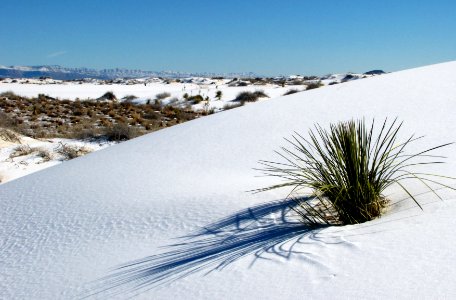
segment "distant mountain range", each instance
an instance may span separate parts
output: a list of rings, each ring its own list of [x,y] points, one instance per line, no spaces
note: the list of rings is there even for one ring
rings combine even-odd
[[[153,77],[174,78],[197,77],[216,77],[221,76],[229,78],[238,77],[256,77],[257,75],[251,72],[243,73],[198,73],[167,71],[150,71],[121,69],[117,68],[113,69],[105,69],[99,70],[87,68],[69,68],[56,65],[46,66],[0,66],[0,77],[17,78],[31,78],[48,77],[60,80],[73,80],[86,78],[90,78],[106,80],[120,78],[132,78]]]

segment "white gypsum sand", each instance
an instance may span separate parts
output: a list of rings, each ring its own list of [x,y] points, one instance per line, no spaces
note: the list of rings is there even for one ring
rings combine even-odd
[[[382,120],[386,117],[403,120],[402,138],[414,133],[427,137],[409,147],[411,152],[456,140],[456,124],[454,120],[456,85],[456,61],[399,72],[260,102],[158,131],[7,183],[0,186],[0,299],[72,299],[87,296],[100,299],[125,298],[134,294],[139,299],[213,299],[384,298],[445,298],[456,294],[456,287],[452,280],[456,273],[456,242],[453,231],[456,221],[455,192],[441,190],[442,202],[429,193],[418,196],[425,209],[421,211],[410,201],[403,201],[393,207],[387,215],[370,223],[310,231],[282,213],[288,207],[274,201],[282,200],[288,192],[279,190],[253,195],[244,191],[276,183],[271,178],[257,177],[258,159],[276,160],[274,153],[295,130],[304,134],[317,122],[324,127],[333,122],[361,118]],[[426,172],[456,176],[456,159],[454,146],[439,149],[438,153],[448,157],[448,164],[427,167]],[[406,198],[405,192],[392,188],[387,194],[394,202]],[[409,188],[416,195],[426,190],[422,186],[412,184]]]

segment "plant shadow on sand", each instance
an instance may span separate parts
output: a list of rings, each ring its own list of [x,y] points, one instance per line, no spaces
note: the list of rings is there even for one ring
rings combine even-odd
[[[205,227],[200,231],[178,239],[182,242],[166,246],[166,252],[154,255],[119,266],[113,273],[97,281],[90,289],[90,296],[99,295],[124,295],[136,295],[163,284],[168,283],[200,271],[209,273],[215,270],[220,270],[239,259],[253,253],[254,260],[263,259],[265,253],[279,256],[286,259],[294,253],[300,253],[294,250],[295,246],[301,243],[304,237],[314,239],[319,231],[329,225],[305,224],[292,214],[290,206],[295,203],[291,200],[285,201],[275,201],[249,208],[238,212]]]

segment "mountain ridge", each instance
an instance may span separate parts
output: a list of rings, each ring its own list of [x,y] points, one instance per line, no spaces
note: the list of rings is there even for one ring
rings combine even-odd
[[[31,78],[48,77],[59,80],[73,80],[86,78],[90,78],[106,80],[120,78],[162,77],[167,78],[203,77],[214,77],[221,76],[229,78],[234,77],[257,77],[258,75],[252,72],[227,73],[199,72],[164,71],[146,71],[138,69],[126,69],[122,68],[102,69],[99,70],[91,68],[82,67],[78,68],[64,67],[57,65],[18,66],[8,66],[0,65],[0,77],[19,78]]]

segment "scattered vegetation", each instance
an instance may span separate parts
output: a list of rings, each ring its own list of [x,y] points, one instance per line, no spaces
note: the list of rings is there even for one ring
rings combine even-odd
[[[222,96],[222,91],[221,90],[217,90],[216,93],[215,98],[219,100],[221,100]]]
[[[0,95],[0,128],[2,128],[2,135],[14,139],[12,133],[19,133],[34,138],[67,138],[90,139],[107,137],[114,140],[126,139],[197,118],[208,112],[194,112],[191,108],[169,105],[164,105],[157,99],[146,104],[137,104],[127,101],[121,102],[88,100],[82,101],[59,100],[42,95],[35,98],[20,97],[8,91]]]
[[[329,132],[318,125],[314,131],[310,130],[308,140],[297,134],[289,141],[292,149],[282,148],[281,157],[285,159],[285,163],[262,161],[264,174],[281,178],[286,181],[279,184],[258,190],[263,191],[284,187],[293,187],[292,194],[296,203],[294,210],[307,222],[323,224],[353,224],[365,222],[381,216],[388,201],[382,193],[391,185],[396,185],[403,189],[414,201],[420,207],[418,202],[404,185],[402,181],[412,179],[418,180],[438,196],[429,184],[452,188],[435,180],[441,176],[422,173],[414,173],[409,167],[419,167],[440,162],[435,160],[436,156],[428,155],[432,151],[450,144],[446,144],[430,148],[414,154],[406,154],[407,146],[418,139],[413,136],[401,143],[397,141],[398,133],[403,123],[397,124],[396,120],[390,124],[385,120],[378,134],[374,134],[374,121],[370,127],[363,121],[353,121],[331,124]],[[299,190],[311,188],[311,198],[294,197]]]

